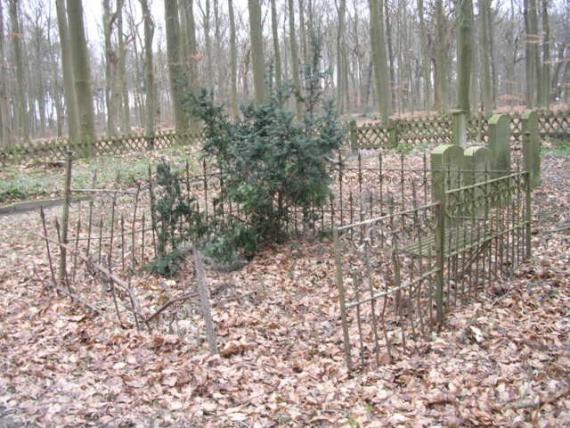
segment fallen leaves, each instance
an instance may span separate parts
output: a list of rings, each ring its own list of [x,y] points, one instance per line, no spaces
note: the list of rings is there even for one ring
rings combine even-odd
[[[534,235],[535,262],[522,266],[510,282],[449,316],[447,329],[415,353],[390,360],[388,355],[381,355],[379,368],[348,375],[344,361],[332,262],[320,242],[305,242],[268,249],[241,271],[221,274],[213,282],[213,310],[219,331],[221,356],[210,357],[204,343],[173,334],[145,333],[121,329],[104,319],[86,314],[64,298],[46,293],[42,283],[50,277],[41,246],[24,231],[37,220],[33,214],[0,219],[0,356],[0,426],[8,417],[15,422],[56,426],[103,425],[153,425],[244,426],[420,426],[570,426],[570,400],[567,381],[570,377],[570,244],[567,232]],[[536,196],[535,211],[545,231],[568,220],[570,160],[547,158],[542,196]]]

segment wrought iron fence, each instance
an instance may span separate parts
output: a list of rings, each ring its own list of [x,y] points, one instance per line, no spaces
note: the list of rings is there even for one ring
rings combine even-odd
[[[417,196],[408,209],[390,212],[375,218],[335,228],[333,233],[337,286],[339,297],[346,363],[350,370],[389,362],[400,355],[417,347],[435,331],[443,326],[445,314],[458,304],[469,302],[492,284],[509,276],[519,264],[530,256],[531,217],[529,176],[527,172],[460,171],[432,171],[432,174],[441,174],[446,187],[443,198],[419,207]],[[477,176],[475,184],[463,185],[466,175]]]

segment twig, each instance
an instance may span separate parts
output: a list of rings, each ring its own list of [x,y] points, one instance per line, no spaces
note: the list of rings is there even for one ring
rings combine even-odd
[[[550,397],[543,397],[539,396],[537,401],[536,399],[523,400],[512,403],[509,407],[520,410],[521,409],[537,409],[541,407],[546,404],[550,404],[555,402],[569,393],[570,393],[570,387],[566,386],[561,390],[557,393]]]

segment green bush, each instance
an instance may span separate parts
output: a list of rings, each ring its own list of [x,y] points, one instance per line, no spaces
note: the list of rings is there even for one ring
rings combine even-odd
[[[148,267],[152,271],[162,275],[171,276],[177,272],[180,263],[183,259],[184,252],[179,245],[187,241],[198,242],[208,231],[202,214],[198,208],[196,199],[183,194],[180,185],[181,180],[178,172],[174,171],[168,163],[162,161],[157,167],[157,175],[152,209],[154,227],[157,235],[157,259]]]
[[[238,235],[232,227],[232,238],[219,240],[252,254],[259,242],[279,242],[287,237],[286,225],[289,208],[297,207],[307,212],[312,207],[322,207],[331,196],[329,171],[334,151],[340,147],[345,131],[340,126],[334,111],[333,103],[321,101],[323,81],[329,75],[318,70],[320,55],[316,48],[313,64],[306,66],[304,94],[302,98],[290,87],[285,87],[271,93],[269,99],[260,106],[250,105],[242,109],[242,118],[235,122],[230,121],[222,107],[214,104],[206,91],[202,91],[198,96],[189,95],[187,104],[193,114],[201,119],[205,126],[206,142],[204,146],[204,156],[214,160],[220,170],[224,172],[224,198],[239,205],[248,220],[248,226],[242,226]],[[295,120],[295,115],[286,107],[293,96],[304,105],[304,117],[299,121]]]
[[[193,210],[194,200],[186,201],[180,192],[179,179],[166,163],[158,169],[158,188],[155,209],[160,263],[156,262],[157,270],[170,273],[176,265],[180,242],[187,239],[201,246],[206,256],[222,266],[234,266],[237,261],[252,257],[260,244],[283,241],[287,236],[288,215],[294,207],[306,214],[305,219],[310,219],[311,208],[320,208],[330,200],[330,168],[335,158],[334,151],[340,148],[345,132],[337,119],[332,101],[322,102],[322,88],[329,73],[319,71],[320,49],[314,49],[313,62],[305,67],[305,78],[302,96],[289,85],[270,92],[270,96],[264,104],[258,106],[252,105],[242,108],[242,119],[232,122],[225,113],[223,106],[215,105],[206,91],[188,95],[186,106],[194,116],[203,121],[206,139],[202,154],[223,174],[224,185],[219,199],[240,206],[240,219],[221,215],[222,204],[216,204],[218,212],[210,216],[208,225],[204,224],[204,218]],[[291,100],[302,103],[304,114],[299,121],[287,107]],[[175,230],[181,219],[190,226],[182,231]]]

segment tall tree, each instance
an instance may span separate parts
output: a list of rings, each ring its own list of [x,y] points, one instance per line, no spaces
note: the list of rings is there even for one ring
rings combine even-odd
[[[187,53],[186,51],[188,65],[189,79],[190,86],[192,90],[196,90],[198,86],[198,67],[197,65],[198,57],[196,35],[196,27],[194,15],[194,0],[188,0],[183,3],[183,15],[185,19],[185,33],[187,46],[186,47]]]
[[[437,42],[434,47],[435,51],[435,100],[435,106],[438,111],[444,111],[447,106],[447,81],[448,77],[447,66],[447,26],[444,7],[443,0],[435,0],[436,28],[436,38]]]
[[[548,7],[549,9],[549,0],[542,0],[542,27],[544,35],[543,46],[543,57],[542,80],[541,84],[542,88],[541,93],[542,97],[541,106],[548,109],[550,106],[550,96],[551,74],[551,53],[550,48],[551,46],[550,24]]]
[[[117,53],[113,46],[112,39],[114,25],[117,19],[118,10],[113,12],[111,10],[110,0],[103,0],[103,26],[104,46],[105,68],[105,97],[106,107],[107,129],[107,135],[112,136],[117,134],[117,129],[115,121],[118,110],[118,95],[116,78],[117,74]]]
[[[539,40],[538,29],[536,0],[524,0],[524,11],[523,11],[525,22],[526,39],[525,54],[526,88],[526,95],[527,107],[532,108],[538,104],[539,96],[539,75],[538,71],[540,67],[538,59],[538,46]]]
[[[490,7],[490,0],[479,0],[478,7],[479,7],[480,27],[480,56],[481,60],[482,100],[484,110],[487,111],[492,110],[494,107],[492,92],[492,72],[491,68],[492,56],[491,58],[490,35],[489,31],[490,27],[489,22],[491,18]]]
[[[9,140],[9,110],[7,90],[6,75],[5,50],[4,24],[3,7],[2,1],[0,1],[0,76],[0,144],[8,144]]]
[[[206,79],[208,89],[212,89],[214,80],[213,54],[211,44],[211,15],[210,0],[205,0],[205,10],[206,11],[202,10],[203,19],[204,35],[206,51],[206,74],[207,72]]]
[[[230,68],[231,90],[231,112],[234,119],[238,119],[239,112],[237,98],[237,54],[236,31],[234,9],[233,2],[232,0],[228,0],[230,41]]]
[[[299,67],[299,57],[295,26],[295,12],[293,0],[288,0],[289,35],[291,58],[291,70],[293,77],[293,81],[294,89],[298,95],[296,98],[296,115],[298,120],[302,119],[303,111],[302,103],[299,99],[301,94],[300,76]]]
[[[423,86],[423,106],[425,110],[429,110],[431,107],[431,63],[428,48],[428,42],[425,21],[424,0],[417,0],[417,5],[419,21],[419,32],[422,56],[421,63]]]
[[[263,38],[262,29],[260,0],[248,0],[250,32],[252,59],[255,103],[258,105],[264,102],[265,96],[265,80]]]
[[[155,26],[149,7],[148,0],[139,0],[143,14],[144,30],[144,47],[145,69],[146,108],[145,133],[148,136],[154,135],[156,126],[156,89],[154,71],[153,46],[152,48]]]
[[[370,14],[370,39],[372,55],[374,66],[374,72],[376,91],[377,106],[385,124],[388,120],[391,112],[391,95],[388,74],[388,66],[386,52],[386,44],[384,34],[384,18],[383,13],[384,9],[383,0],[369,0]]]
[[[271,21],[273,45],[274,57],[274,65],[275,83],[278,89],[282,84],[282,69],[280,49],[278,31],[278,18],[276,4],[276,0],[271,0]]]
[[[16,111],[17,127],[20,136],[25,139],[29,139],[29,125],[26,104],[25,79],[25,71],[23,61],[22,43],[23,37],[20,27],[19,8],[19,0],[9,0],[9,10],[11,30],[11,39],[13,50],[14,60],[16,68],[16,97],[17,107]]]
[[[91,87],[91,79],[87,44],[83,19],[83,9],[81,0],[67,0],[67,11],[69,34],[69,45],[72,59],[74,82],[78,111],[78,118],[80,138],[90,143],[95,140],[95,128],[93,102]]]
[[[472,71],[472,58],[473,60],[472,43],[473,11],[472,0],[461,0],[458,18],[458,43],[457,41],[458,72],[457,107],[467,115],[470,113],[470,95]]]
[[[75,87],[71,54],[69,43],[67,14],[65,4],[65,0],[56,0],[56,9],[58,25],[58,29],[61,48],[62,67],[65,107],[67,115],[68,132],[72,141],[77,141],[79,137],[79,122],[77,110],[77,103],[75,91]]]
[[[189,128],[189,122],[188,117],[184,109],[184,92],[186,88],[184,72],[181,62],[180,53],[181,48],[180,43],[180,33],[179,14],[177,0],[164,0],[165,10],[166,33],[168,64],[169,76],[176,131],[180,133],[186,132]]]
[[[338,22],[336,46],[337,64],[336,63],[337,83],[337,105],[339,113],[343,113],[346,107],[345,104],[345,94],[348,90],[347,86],[348,82],[347,71],[347,60],[345,39],[346,21],[346,0],[340,0],[338,7]]]
[[[127,55],[127,46],[123,29],[124,0],[117,0],[117,27],[118,49],[118,91],[121,102],[121,130],[123,134],[128,134],[130,131],[130,105],[126,67]]]

